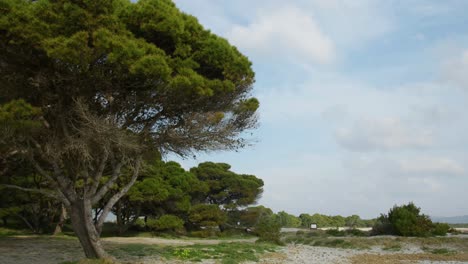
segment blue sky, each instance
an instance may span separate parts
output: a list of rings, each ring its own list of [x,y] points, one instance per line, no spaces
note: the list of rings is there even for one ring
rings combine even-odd
[[[187,169],[205,160],[230,163],[234,171],[256,175],[265,181],[265,191],[259,203],[278,211],[283,210],[294,214],[307,213],[339,214],[344,215],[358,214],[365,218],[376,217],[394,205],[414,201],[428,215],[447,216],[468,214],[468,107],[468,0],[448,1],[306,0],[284,1],[268,0],[175,0],[177,6],[185,12],[196,16],[205,27],[226,38],[253,62],[256,78],[253,95],[260,99],[260,127],[253,133],[254,145],[233,153],[222,152],[201,154],[196,159],[179,160]]]

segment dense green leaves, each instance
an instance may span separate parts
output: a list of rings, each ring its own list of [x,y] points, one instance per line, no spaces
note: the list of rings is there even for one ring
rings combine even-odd
[[[223,163],[219,163],[205,162],[190,170],[196,177],[207,184],[209,189],[207,193],[199,197],[198,198],[200,202],[207,202],[207,203],[220,205],[227,209],[234,209],[240,206],[245,206],[254,203],[262,192],[263,182],[262,180],[252,175],[237,174],[231,171],[230,170],[230,165]]]
[[[446,235],[449,230],[449,226],[445,224],[433,223],[428,216],[420,213],[420,208],[416,206],[411,202],[406,205],[399,206],[395,205],[388,213],[388,215],[382,215],[378,218],[377,222],[373,228],[373,234],[389,234],[403,236],[419,236],[417,237],[435,235]]]

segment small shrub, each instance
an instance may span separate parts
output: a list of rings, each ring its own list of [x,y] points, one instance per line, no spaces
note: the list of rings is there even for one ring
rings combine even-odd
[[[132,226],[131,229],[138,231],[144,231],[146,226],[146,224],[144,220],[145,219],[138,218]]]
[[[331,236],[337,236],[341,237],[346,235],[345,231],[341,231],[338,229],[330,229],[326,231],[326,235],[327,234]]]
[[[353,228],[353,229],[346,230],[346,233],[353,236],[360,236],[358,237],[368,236],[368,233],[358,229]]]
[[[212,229],[205,229],[203,230],[194,231],[190,232],[190,236],[202,238],[215,237],[220,233],[216,230]]]
[[[263,217],[255,227],[255,232],[259,237],[258,243],[259,242],[271,242],[276,244],[281,245],[283,244],[280,239],[281,234],[280,233],[281,227],[280,223],[279,223],[272,217],[266,216],[268,217]]]
[[[434,223],[433,226],[432,231],[432,235],[439,236],[445,236],[448,232],[449,234],[450,229],[451,229],[449,225],[445,223]]]

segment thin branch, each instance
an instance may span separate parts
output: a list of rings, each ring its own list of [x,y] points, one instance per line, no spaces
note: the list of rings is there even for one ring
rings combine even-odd
[[[134,185],[135,182],[138,177],[140,168],[142,161],[142,160],[141,156],[137,158],[137,159],[133,173],[132,177],[130,180],[119,192],[112,196],[106,204],[96,224],[96,229],[100,233],[102,229],[102,226],[107,216],[110,212],[112,208],[119,199],[128,192],[130,188]]]
[[[121,161],[116,165],[115,165],[113,169],[113,173],[110,179],[101,187],[92,198],[91,200],[93,205],[97,203],[98,201],[102,199],[109,189],[115,182],[120,175],[121,168],[123,165],[123,161]]]
[[[93,182],[91,188],[90,187],[89,192],[92,196],[93,195],[95,194],[97,190],[105,168],[107,162],[109,157],[109,151],[106,150],[105,149],[99,165],[98,169],[93,177]]]
[[[47,191],[43,189],[40,189],[26,188],[15,185],[5,184],[1,184],[1,186],[3,186],[7,188],[16,189],[28,192],[38,193],[55,199],[59,199],[59,197],[51,191]]]

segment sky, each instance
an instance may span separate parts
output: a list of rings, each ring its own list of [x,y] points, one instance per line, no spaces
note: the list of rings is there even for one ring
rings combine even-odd
[[[216,34],[225,38],[252,61],[256,77],[253,93],[260,101],[259,126],[250,138],[254,144],[237,152],[200,153],[196,158],[182,160],[171,156],[166,158],[179,161],[186,169],[205,161],[230,163],[234,172],[256,175],[265,181],[264,192],[258,203],[278,211],[282,210],[297,215],[302,213],[336,215],[348,215],[357,214],[364,218],[373,218],[387,212],[394,205],[413,201],[426,214],[433,216],[468,215],[468,104],[468,0],[411,0],[405,1],[379,0],[235,0],[175,0],[176,5],[183,11],[197,17],[202,25]]]

